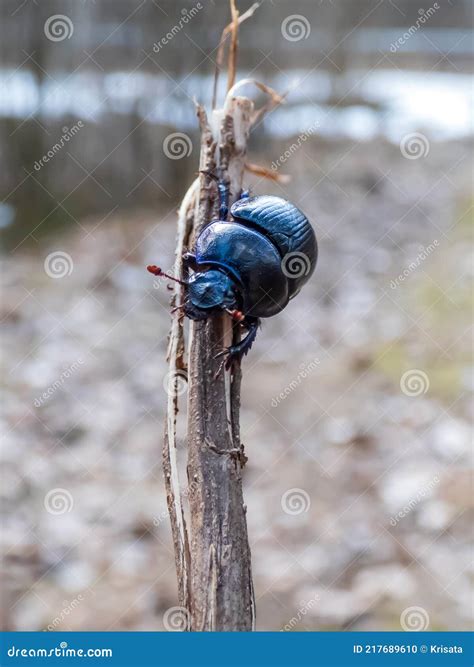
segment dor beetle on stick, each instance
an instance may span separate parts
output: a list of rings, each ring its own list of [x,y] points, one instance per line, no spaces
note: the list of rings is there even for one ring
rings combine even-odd
[[[251,196],[246,191],[230,208],[230,221],[228,205],[229,193],[227,184],[219,182],[219,219],[211,222],[202,229],[196,240],[194,252],[184,254],[184,269],[193,271],[186,281],[181,281],[186,287],[184,314],[192,320],[203,320],[219,312],[226,311],[247,330],[247,336],[221,353],[226,355],[226,368],[230,368],[233,362],[239,362],[250,349],[256,337],[260,319],[276,315],[297,295],[314,271],[317,259],[317,243],[314,231],[306,216],[294,205],[281,197],[270,195]],[[153,274],[177,281],[153,264],[147,269]]]

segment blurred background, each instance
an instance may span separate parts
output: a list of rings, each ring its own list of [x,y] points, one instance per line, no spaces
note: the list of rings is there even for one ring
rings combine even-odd
[[[472,503],[470,400],[473,385],[470,329],[472,309],[472,4],[467,0],[414,3],[413,0],[265,1],[240,29],[240,78],[252,76],[281,92],[290,91],[286,102],[256,126],[250,140],[249,161],[292,177],[285,185],[248,175],[248,184],[257,193],[272,192],[289,198],[309,215],[318,236],[321,256],[313,279],[282,314],[266,322],[243,368],[242,436],[248,458],[244,482],[260,630],[469,629],[472,604]],[[165,349],[170,320],[167,289],[145,272],[146,263],[172,264],[177,206],[198,168],[199,137],[192,98],[210,106],[216,46],[229,17],[228,2],[141,0],[3,0],[1,4],[0,225],[3,238],[2,303],[2,416],[5,434],[2,450],[2,627],[11,630],[168,630],[169,610],[177,604],[173,551],[162,480],[161,449],[166,392]],[[182,431],[179,452],[184,471],[186,452]],[[248,88],[258,105],[265,98]],[[239,0],[241,13],[251,5]]]

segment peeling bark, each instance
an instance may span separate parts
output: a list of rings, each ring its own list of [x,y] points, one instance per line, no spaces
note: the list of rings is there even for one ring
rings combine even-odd
[[[178,584],[178,600],[182,607],[189,608],[189,546],[179,481],[177,457],[176,426],[178,411],[178,384],[184,371],[184,341],[183,320],[178,314],[173,317],[169,338],[167,358],[169,365],[168,395],[163,450],[163,466],[168,509],[172,529]],[[178,216],[177,239],[175,255],[174,276],[182,280],[183,274],[182,257],[185,249],[188,245],[193,226],[195,202],[197,198],[199,183],[197,179],[191,186],[183,199]],[[181,284],[174,282],[171,304],[175,308],[183,304],[184,290]]]

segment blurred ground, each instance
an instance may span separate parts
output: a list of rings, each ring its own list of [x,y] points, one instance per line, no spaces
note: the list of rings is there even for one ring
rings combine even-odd
[[[313,280],[280,316],[265,322],[243,370],[242,436],[249,459],[244,478],[260,630],[400,629],[401,615],[412,606],[431,629],[469,629],[470,620],[472,498],[469,471],[469,394],[473,386],[468,332],[472,307],[471,199],[469,194],[471,141],[431,142],[429,153],[414,161],[403,156],[399,147],[379,138],[364,142],[309,140],[284,167],[294,178],[285,189],[254,181],[255,192],[284,192],[313,219],[320,243],[320,260]],[[5,399],[3,414],[9,435],[1,453],[4,461],[2,495],[5,511],[1,534],[4,545],[3,627],[16,630],[154,630],[163,628],[163,613],[177,602],[174,566],[161,474],[166,335],[170,324],[166,286],[155,287],[144,266],[153,260],[169,267],[174,247],[175,205],[165,209],[87,219],[45,244],[20,247],[4,265],[3,320]],[[52,252],[67,253],[64,277],[50,277]],[[284,151],[288,142],[275,142],[259,160],[269,162]]]

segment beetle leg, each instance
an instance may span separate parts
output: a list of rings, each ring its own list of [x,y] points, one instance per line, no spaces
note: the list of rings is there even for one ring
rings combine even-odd
[[[231,364],[234,359],[239,362],[250,350],[254,342],[258,332],[258,328],[260,324],[260,320],[254,317],[246,316],[241,324],[247,328],[248,332],[244,339],[233,345],[228,349],[229,356],[226,362],[226,368],[230,367]]]
[[[204,173],[217,182],[219,197],[219,219],[223,221],[227,220],[229,205],[229,184],[225,182],[218,176],[214,172],[209,169],[199,170],[199,173]]]
[[[201,169],[197,172],[200,173],[202,173],[207,175],[211,178],[217,182],[219,181],[219,178],[212,170],[208,169]]]
[[[248,332],[245,338],[216,355],[216,357],[225,356],[225,367],[227,371],[232,367],[234,363],[239,364],[244,356],[249,352],[255,340],[260,322],[259,318],[247,316],[246,315],[240,323],[247,328]]]
[[[224,181],[218,181],[219,203],[219,219],[223,221],[227,220],[229,205],[229,184]]]
[[[190,268],[194,270],[195,270],[197,266],[195,253],[187,252],[182,255],[183,263],[186,269]]]
[[[200,170],[201,173],[205,173],[212,178],[217,181],[219,197],[219,220],[226,221],[228,216],[230,194],[229,183],[219,178],[211,170]],[[249,190],[245,190],[241,192],[239,199],[244,198],[248,198],[250,194]]]

